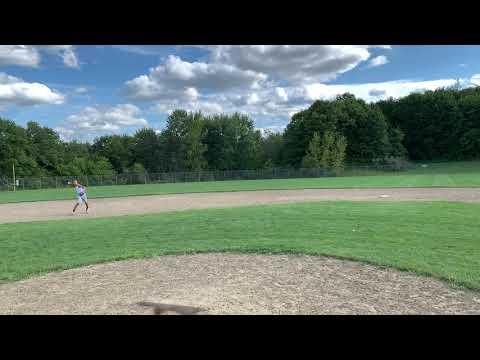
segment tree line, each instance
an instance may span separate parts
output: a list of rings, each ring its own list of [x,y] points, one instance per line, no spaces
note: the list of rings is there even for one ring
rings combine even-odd
[[[447,160],[478,159],[480,155],[480,88],[464,89],[443,89],[412,94],[403,98],[368,103],[349,94],[338,96],[333,100],[317,100],[309,108],[294,114],[283,133],[261,132],[255,128],[253,120],[248,116],[236,113],[211,115],[176,110],[168,117],[165,129],[158,133],[151,128],[142,128],[132,135],[113,135],[97,137],[92,143],[62,141],[56,131],[30,121],[24,129],[11,120],[0,118],[0,176],[10,176],[13,163],[19,176],[105,175],[118,173],[256,169],[278,167],[321,167],[341,171],[346,163],[387,163],[401,159],[422,160]]]

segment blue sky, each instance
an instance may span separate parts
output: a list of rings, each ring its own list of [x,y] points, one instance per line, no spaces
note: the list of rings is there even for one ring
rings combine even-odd
[[[347,91],[367,101],[375,101],[388,97],[401,97],[411,92],[453,85],[458,78],[462,85],[480,84],[480,46],[197,46],[148,46],[144,45],[106,46],[30,46],[0,45],[0,116],[11,119],[22,126],[32,120],[56,129],[64,139],[90,140],[104,134],[133,133],[136,129],[146,126],[159,130],[163,128],[168,113],[176,108],[207,113],[238,111],[250,115],[258,128],[280,130],[284,128],[292,114],[305,108],[317,99],[327,99]]]

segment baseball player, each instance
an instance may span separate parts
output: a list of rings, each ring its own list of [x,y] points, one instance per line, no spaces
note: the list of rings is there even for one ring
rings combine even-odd
[[[74,180],[71,184],[73,186],[77,196],[77,202],[75,205],[73,209],[72,214],[74,214],[78,206],[84,203],[86,207],[86,213],[88,214],[89,205],[88,204],[86,190],[85,186],[81,185],[77,180]]]

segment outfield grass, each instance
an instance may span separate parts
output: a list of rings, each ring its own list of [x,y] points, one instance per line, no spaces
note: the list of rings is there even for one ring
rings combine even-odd
[[[339,177],[290,179],[251,180],[205,182],[129,185],[107,186],[88,187],[88,198],[122,197],[127,196],[154,195],[181,193],[212,192],[255,190],[295,189],[318,188],[381,188],[404,187],[480,187],[480,172],[476,173],[442,174],[415,174]],[[0,192],[0,203],[74,199],[74,191],[70,188],[61,188],[59,189],[49,189],[29,190],[13,192]]]
[[[7,224],[0,225],[0,281],[14,281],[36,274],[114,260],[148,257],[167,254],[222,251],[268,253],[296,253],[326,255],[363,261],[434,276],[468,288],[480,289],[480,204],[472,204],[441,202],[429,203],[407,202],[398,203],[356,202],[319,202],[223,209],[196,210],[180,212],[93,219]]]

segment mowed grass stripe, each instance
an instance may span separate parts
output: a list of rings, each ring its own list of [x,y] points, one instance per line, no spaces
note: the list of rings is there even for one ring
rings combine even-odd
[[[473,289],[480,289],[480,204],[451,203],[447,202],[424,203],[412,202],[393,203],[361,202],[319,202],[220,209],[213,209],[96,219],[7,224],[0,225],[0,281],[14,281],[37,274],[114,260],[196,252],[295,253],[325,255],[368,262],[433,276]]]

